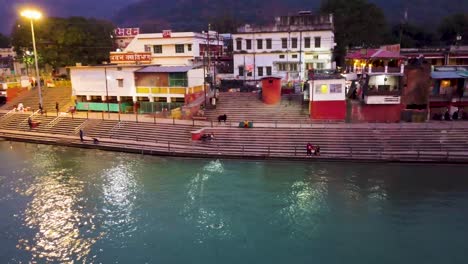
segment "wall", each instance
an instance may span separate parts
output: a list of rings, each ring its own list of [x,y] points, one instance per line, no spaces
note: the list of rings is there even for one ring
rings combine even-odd
[[[309,93],[313,96],[309,96],[310,104],[310,118],[317,120],[345,120],[346,116],[345,86],[345,79],[328,79],[326,80],[313,80],[309,81]],[[330,84],[341,84],[341,91],[337,93],[330,93]],[[317,94],[317,86],[321,92]]]
[[[348,107],[350,107],[348,119],[352,122],[399,122],[401,118],[401,111],[405,108],[402,104],[392,105],[371,105],[361,104],[360,102],[352,101],[348,101]]]
[[[345,79],[329,79],[327,80],[313,80],[309,81],[309,91],[310,97],[310,101],[344,101],[345,99]],[[330,93],[330,84],[341,84],[341,92],[339,93]],[[318,87],[323,86],[321,85],[326,85],[328,90],[328,93],[322,94],[324,93],[317,93],[316,89],[318,85]]]
[[[104,67],[71,67],[70,71],[73,95],[78,96],[84,96],[88,95],[93,96],[106,96],[106,76]],[[112,67],[107,67],[107,88],[109,96],[132,96],[136,95],[134,76],[133,72],[142,67],[121,67],[123,70],[117,70],[117,66]],[[118,87],[118,79],[123,78],[123,87]]]
[[[199,68],[201,69],[193,69],[189,71],[188,71],[187,75],[188,79],[188,86],[190,87],[199,86],[204,84],[203,71],[203,69]]]
[[[136,82],[136,86],[155,87],[165,87],[169,86],[169,82],[168,73],[135,73]]]
[[[415,66],[409,65],[405,67],[405,76],[406,84],[402,92],[401,102],[405,105],[416,104],[420,105],[427,104],[432,83],[431,74],[431,67],[428,63],[420,66]]]

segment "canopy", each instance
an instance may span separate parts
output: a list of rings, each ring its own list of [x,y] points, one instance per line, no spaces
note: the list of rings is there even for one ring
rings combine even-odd
[[[365,49],[363,50],[358,51],[348,54],[345,59],[396,59],[405,58],[405,56],[401,56],[399,52],[394,52],[381,49]]]
[[[136,71],[134,72],[139,73],[174,73],[187,72],[193,68],[193,66],[147,66],[143,68]]]

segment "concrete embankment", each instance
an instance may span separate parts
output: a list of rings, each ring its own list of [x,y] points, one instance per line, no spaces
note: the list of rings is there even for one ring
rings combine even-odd
[[[227,127],[204,127],[205,133],[214,133],[216,138],[209,142],[191,141],[188,134],[186,140],[162,141],[152,141],[136,137],[132,139],[99,137],[99,143],[95,145],[91,137],[86,137],[82,143],[77,135],[66,135],[10,130],[0,130],[0,137],[7,140],[59,145],[73,147],[88,148],[136,153],[151,155],[208,158],[258,159],[287,160],[355,161],[406,162],[466,163],[468,163],[468,129],[463,124],[456,127],[437,124],[404,127],[393,124],[349,126],[344,124],[330,126],[324,125],[313,128],[302,129],[292,128],[272,128],[268,127],[251,129],[246,129]],[[303,143],[309,140],[316,144],[320,144],[322,151],[322,156],[306,157]],[[126,129],[133,129],[128,124],[124,124]]]

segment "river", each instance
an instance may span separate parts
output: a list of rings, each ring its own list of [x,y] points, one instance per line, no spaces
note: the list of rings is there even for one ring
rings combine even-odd
[[[0,263],[54,262],[119,263],[381,263],[467,263],[468,242],[468,165],[409,164],[314,162],[292,162],[170,158],[4,141],[0,141]]]

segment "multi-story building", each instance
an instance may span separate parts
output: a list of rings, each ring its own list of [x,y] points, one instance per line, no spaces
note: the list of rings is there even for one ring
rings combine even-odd
[[[418,58],[422,56],[426,60],[433,66],[456,65],[468,65],[468,46],[461,46],[456,45],[452,46],[442,47],[418,48],[405,48],[401,49],[401,54],[405,56],[410,59]]]
[[[203,58],[205,54],[207,63],[209,55],[210,59],[223,50],[223,38],[217,32],[211,31],[208,33],[186,32],[179,32],[163,31],[162,33],[138,34],[127,46],[122,53],[124,54],[133,53],[147,53],[151,54],[151,64],[155,64],[165,66],[191,66],[203,64]],[[205,53],[209,45],[210,54]]]
[[[274,25],[270,26],[254,26],[246,25],[238,29],[238,33],[233,34],[234,54],[234,78],[255,81],[260,79],[261,77],[273,75],[282,77],[283,81],[302,81],[307,79],[307,71],[313,69],[329,69],[334,68],[332,53],[335,45],[334,40],[334,28],[332,15],[313,15],[309,12],[301,12],[297,15],[276,17]]]

